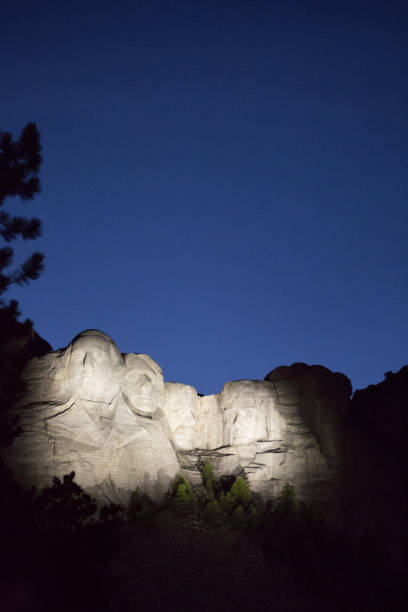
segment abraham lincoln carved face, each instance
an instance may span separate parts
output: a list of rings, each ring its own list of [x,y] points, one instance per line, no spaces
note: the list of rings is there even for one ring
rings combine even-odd
[[[224,419],[224,444],[239,446],[250,444],[258,440],[267,440],[270,416],[273,402],[270,392],[263,381],[246,381],[235,381],[226,383],[221,394],[221,403]]]

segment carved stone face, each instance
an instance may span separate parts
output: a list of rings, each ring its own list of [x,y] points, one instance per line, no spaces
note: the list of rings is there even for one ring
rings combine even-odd
[[[151,415],[157,410],[160,400],[162,382],[157,372],[147,363],[143,357],[135,354],[126,354],[126,360],[127,372],[125,378],[122,383],[122,390],[132,410],[143,415]]]
[[[250,444],[258,440],[266,440],[268,437],[267,427],[268,411],[270,400],[267,390],[253,381],[236,381],[227,383],[222,393],[222,404],[224,412],[224,419],[226,434],[226,443],[237,446]]]
[[[262,407],[258,407],[251,405],[247,405],[243,404],[237,408],[237,415],[232,428],[232,444],[235,445],[248,444],[258,440],[267,438],[266,429],[266,418],[265,411]]]
[[[108,340],[102,337],[95,335],[87,335],[83,336],[79,336],[72,344],[68,367],[68,373],[70,385],[75,396],[80,399],[92,401],[97,401],[110,402],[118,392],[120,387],[118,377],[115,371],[112,356],[112,343]]]
[[[197,395],[196,391],[193,387],[179,383],[166,383],[165,390],[165,395],[164,412],[175,440],[177,447],[183,450],[190,450],[194,448],[194,443],[196,430],[197,410]]]

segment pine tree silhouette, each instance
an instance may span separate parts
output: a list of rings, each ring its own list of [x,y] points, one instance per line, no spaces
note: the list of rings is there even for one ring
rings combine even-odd
[[[41,236],[41,223],[39,219],[12,215],[1,208],[7,198],[19,197],[23,201],[34,199],[35,194],[40,193],[40,184],[38,174],[42,162],[40,136],[35,123],[30,122],[24,127],[18,140],[14,140],[10,133],[0,131],[0,236],[7,245],[0,247],[0,448],[10,443],[18,430],[16,422],[9,420],[8,412],[20,387],[19,374],[26,360],[34,355],[30,344],[34,338],[33,323],[28,319],[23,323],[18,320],[19,314],[18,303],[14,300],[7,302],[1,297],[13,284],[24,285],[37,278],[43,269],[43,253],[35,252],[24,262],[13,270],[6,271],[13,262],[14,250],[7,244],[20,237],[24,240],[32,240]]]
[[[42,160],[41,153],[40,136],[35,123],[30,122],[24,128],[18,140],[14,140],[9,132],[0,132],[0,208],[4,203],[5,198],[18,196],[22,200],[32,200],[36,194],[40,192],[40,185],[38,174]],[[31,280],[36,280],[43,269],[43,254],[35,252],[15,270],[9,273],[4,272],[12,263],[14,253],[12,247],[5,246],[0,249],[0,295],[6,291],[12,283],[26,284]],[[13,216],[1,209],[0,214],[0,234],[6,243],[10,242],[20,236],[25,240],[31,240],[37,238],[41,235],[41,221],[36,218],[29,218],[18,216]]]

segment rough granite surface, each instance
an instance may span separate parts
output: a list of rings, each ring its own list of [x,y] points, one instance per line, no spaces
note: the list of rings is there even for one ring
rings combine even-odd
[[[111,338],[99,330],[87,330],[78,335],[66,348],[29,360],[22,374],[25,390],[15,406],[15,414],[19,417],[22,435],[16,438],[6,459],[24,485],[42,487],[50,484],[53,477],[75,471],[77,482],[100,502],[114,501],[127,505],[131,492],[138,489],[156,500],[162,498],[177,473],[184,473],[194,483],[200,482],[199,466],[206,458],[212,462],[216,476],[244,474],[252,490],[267,499],[279,493],[287,482],[293,485],[299,499],[310,501],[326,499],[330,494],[331,483],[342,464],[343,442],[343,424],[350,400],[351,386],[344,374],[334,374],[324,367],[301,364],[274,369],[264,380],[243,380],[227,382],[220,394],[200,397],[192,386],[164,381],[161,367],[146,354],[121,354]]]

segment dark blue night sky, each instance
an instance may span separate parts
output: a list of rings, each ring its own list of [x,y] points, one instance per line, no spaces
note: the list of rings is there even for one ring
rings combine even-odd
[[[36,215],[43,220],[43,239],[17,247],[16,262],[33,249],[46,253],[46,271],[27,288],[9,290],[8,297],[18,299],[24,316],[32,319],[38,332],[56,348],[66,345],[78,331],[95,326],[112,336],[122,352],[148,352],[163,367],[165,379],[192,384],[201,393],[219,392],[226,380],[245,378],[261,379],[274,367],[299,361],[321,364],[349,375],[355,389],[382,380],[385,370],[398,370],[407,360],[407,194],[407,81],[408,35],[406,2],[393,1],[198,1],[23,1],[1,2],[1,129],[17,136],[28,121],[36,121],[43,144],[42,193],[30,204],[7,198],[4,208],[18,214]]]

